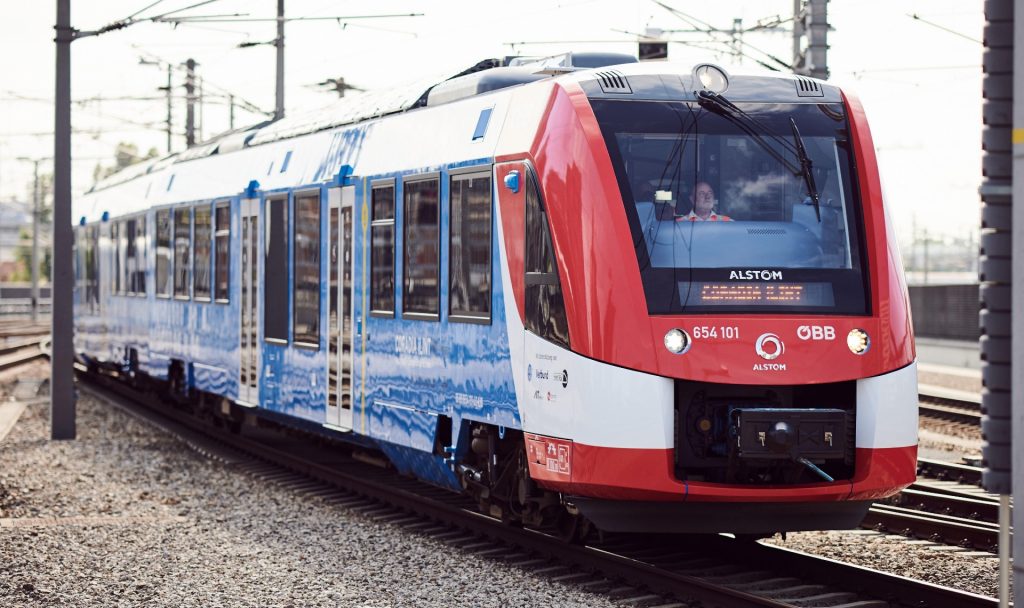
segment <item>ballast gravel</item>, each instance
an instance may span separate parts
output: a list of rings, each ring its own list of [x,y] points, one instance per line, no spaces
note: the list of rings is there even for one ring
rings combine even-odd
[[[78,400],[78,440],[60,443],[48,440],[47,404],[30,405],[10,435],[0,445],[0,606],[332,607],[545,606],[612,607],[612,601],[501,563],[464,553],[443,543],[245,475],[196,454],[178,440],[85,395]]]

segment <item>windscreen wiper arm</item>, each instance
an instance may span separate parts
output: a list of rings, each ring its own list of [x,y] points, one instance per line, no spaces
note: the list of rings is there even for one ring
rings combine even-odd
[[[817,221],[821,223],[820,205],[819,198],[813,174],[813,167],[812,162],[807,154],[802,138],[794,119],[790,116],[790,121],[799,158],[802,173],[815,209]]]

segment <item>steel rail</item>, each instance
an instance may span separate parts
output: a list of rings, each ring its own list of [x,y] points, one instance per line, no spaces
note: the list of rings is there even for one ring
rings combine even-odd
[[[875,503],[870,509],[862,524],[862,527],[884,530],[893,533],[925,539],[947,544],[992,551],[998,546],[999,527],[998,523],[971,520],[957,517],[924,512],[896,506]]]
[[[973,425],[980,425],[982,415],[980,395],[971,392],[924,384],[918,386],[919,400],[919,410],[923,415]]]
[[[229,434],[186,413],[167,407],[158,407],[120,383],[87,377],[89,393],[131,409],[146,408],[150,413],[215,442],[306,477],[364,496],[399,510],[451,526],[487,540],[491,547],[507,545],[529,554],[538,554],[576,569],[646,590],[658,598],[666,596],[727,608],[751,606],[777,608],[815,605],[811,597],[769,597],[744,590],[750,583],[729,586],[715,582],[715,573],[722,568],[699,567],[710,557],[741,563],[759,573],[770,567],[777,581],[796,573],[811,573],[815,582],[822,580],[843,591],[896,601],[907,606],[952,606],[993,608],[998,600],[818,557],[721,537],[705,537],[687,542],[665,537],[654,539],[613,535],[588,545],[567,544],[543,532],[506,525],[476,511],[472,502],[465,498],[339,453],[335,450],[325,450],[302,440],[286,440],[277,434],[268,441],[243,434]],[[822,593],[819,606],[834,605],[844,592]],[[863,599],[857,606],[884,606],[882,602]],[[810,583],[805,582],[797,587],[805,591]]]
[[[962,464],[923,458],[918,457],[918,475],[941,480],[956,481],[962,484],[980,486],[983,468]]]

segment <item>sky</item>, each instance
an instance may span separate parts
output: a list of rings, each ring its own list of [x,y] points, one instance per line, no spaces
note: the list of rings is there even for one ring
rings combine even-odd
[[[983,0],[833,0],[828,4],[830,81],[859,96],[870,120],[890,212],[903,241],[926,230],[934,237],[967,238],[976,231],[980,215],[977,190],[981,179],[981,73]],[[286,0],[288,17],[339,17],[343,19],[292,21],[286,29],[286,110],[292,112],[323,106],[337,97],[316,84],[338,76],[363,89],[383,89],[434,75],[443,78],[485,58],[516,54],[549,55],[572,50],[601,50],[636,53],[636,34],[648,28],[688,29],[688,24],[651,0],[523,0],[514,4],[475,0]],[[141,22],[124,29],[72,43],[73,188],[80,193],[91,185],[96,163],[111,164],[118,141],[165,153],[166,69],[143,61],[178,65],[193,57],[207,97],[202,110],[202,134],[207,137],[228,127],[227,93],[269,112],[274,106],[275,52],[269,45],[240,48],[241,43],[271,41],[276,33],[274,21],[180,24]],[[48,157],[52,154],[55,1],[4,1],[6,18],[0,21],[0,67],[0,200],[25,199],[30,190],[32,164],[19,159]],[[718,28],[730,28],[736,18],[748,29],[761,19],[792,16],[793,0],[723,0],[715,3],[686,0],[664,0],[669,5]],[[138,12],[155,0],[72,1],[72,25],[89,31]],[[669,60],[685,64],[708,60],[734,63],[732,58],[706,34],[675,33],[671,36],[701,45],[670,44]],[[214,0],[175,15],[232,15],[268,19],[275,15],[276,0]],[[776,30],[744,34],[745,53],[764,59],[762,51],[789,61],[792,53],[792,38],[787,21]],[[174,150],[183,149],[184,101],[174,99]],[[202,0],[160,0],[140,18],[195,5]],[[260,115],[236,109],[236,125],[260,121]],[[181,72],[174,70],[174,95],[183,96]],[[738,68],[762,69],[743,57]],[[422,15],[353,19],[365,15],[411,15]]]

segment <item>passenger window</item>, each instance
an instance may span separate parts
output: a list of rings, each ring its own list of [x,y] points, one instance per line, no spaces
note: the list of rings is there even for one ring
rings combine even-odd
[[[563,297],[560,287],[560,281],[546,212],[534,175],[530,172],[527,179],[526,210],[525,295],[526,328],[542,338],[569,348],[569,333]]]
[[[146,284],[147,244],[147,237],[146,228],[147,224],[146,215],[141,215],[136,220],[134,243],[135,265],[132,275],[132,289],[135,294],[139,296],[145,296],[147,291]]]
[[[111,240],[113,255],[113,278],[112,293],[117,294],[122,294],[122,279],[121,274],[123,266],[122,261],[124,254],[124,248],[121,234],[122,232],[121,228],[122,222],[113,222],[111,226]]]
[[[169,209],[156,212],[156,242],[155,275],[156,280],[155,295],[162,297],[169,297],[171,289],[171,274],[170,270],[171,254],[171,221]]]
[[[193,293],[193,298],[209,301],[211,294],[211,266],[212,226],[211,207],[207,205],[201,205],[194,208],[194,263],[193,274],[194,278]]]
[[[320,293],[321,265],[320,248],[320,192],[300,195],[295,198],[293,291],[294,295],[294,342],[319,347]]]
[[[179,208],[174,211],[174,293],[175,297],[186,299],[190,296],[189,292],[191,281],[191,265],[190,261],[191,247],[191,208]]]
[[[410,318],[437,319],[439,314],[439,178],[432,178],[404,183],[404,212],[403,316]]]
[[[229,202],[225,201],[216,204],[215,221],[215,295],[216,301],[225,303],[229,301],[230,253],[230,207]]]
[[[395,233],[395,190],[394,183],[373,187],[371,195],[372,209],[371,238],[371,313],[375,316],[393,316],[395,305],[395,269],[394,265]]]
[[[491,219],[492,215],[491,180],[489,173],[453,176],[450,187],[449,312],[451,320],[489,320],[491,297]]]
[[[283,196],[265,199],[264,220],[264,336],[266,340],[287,343],[288,337],[288,300],[289,296],[288,281],[288,198]]]

